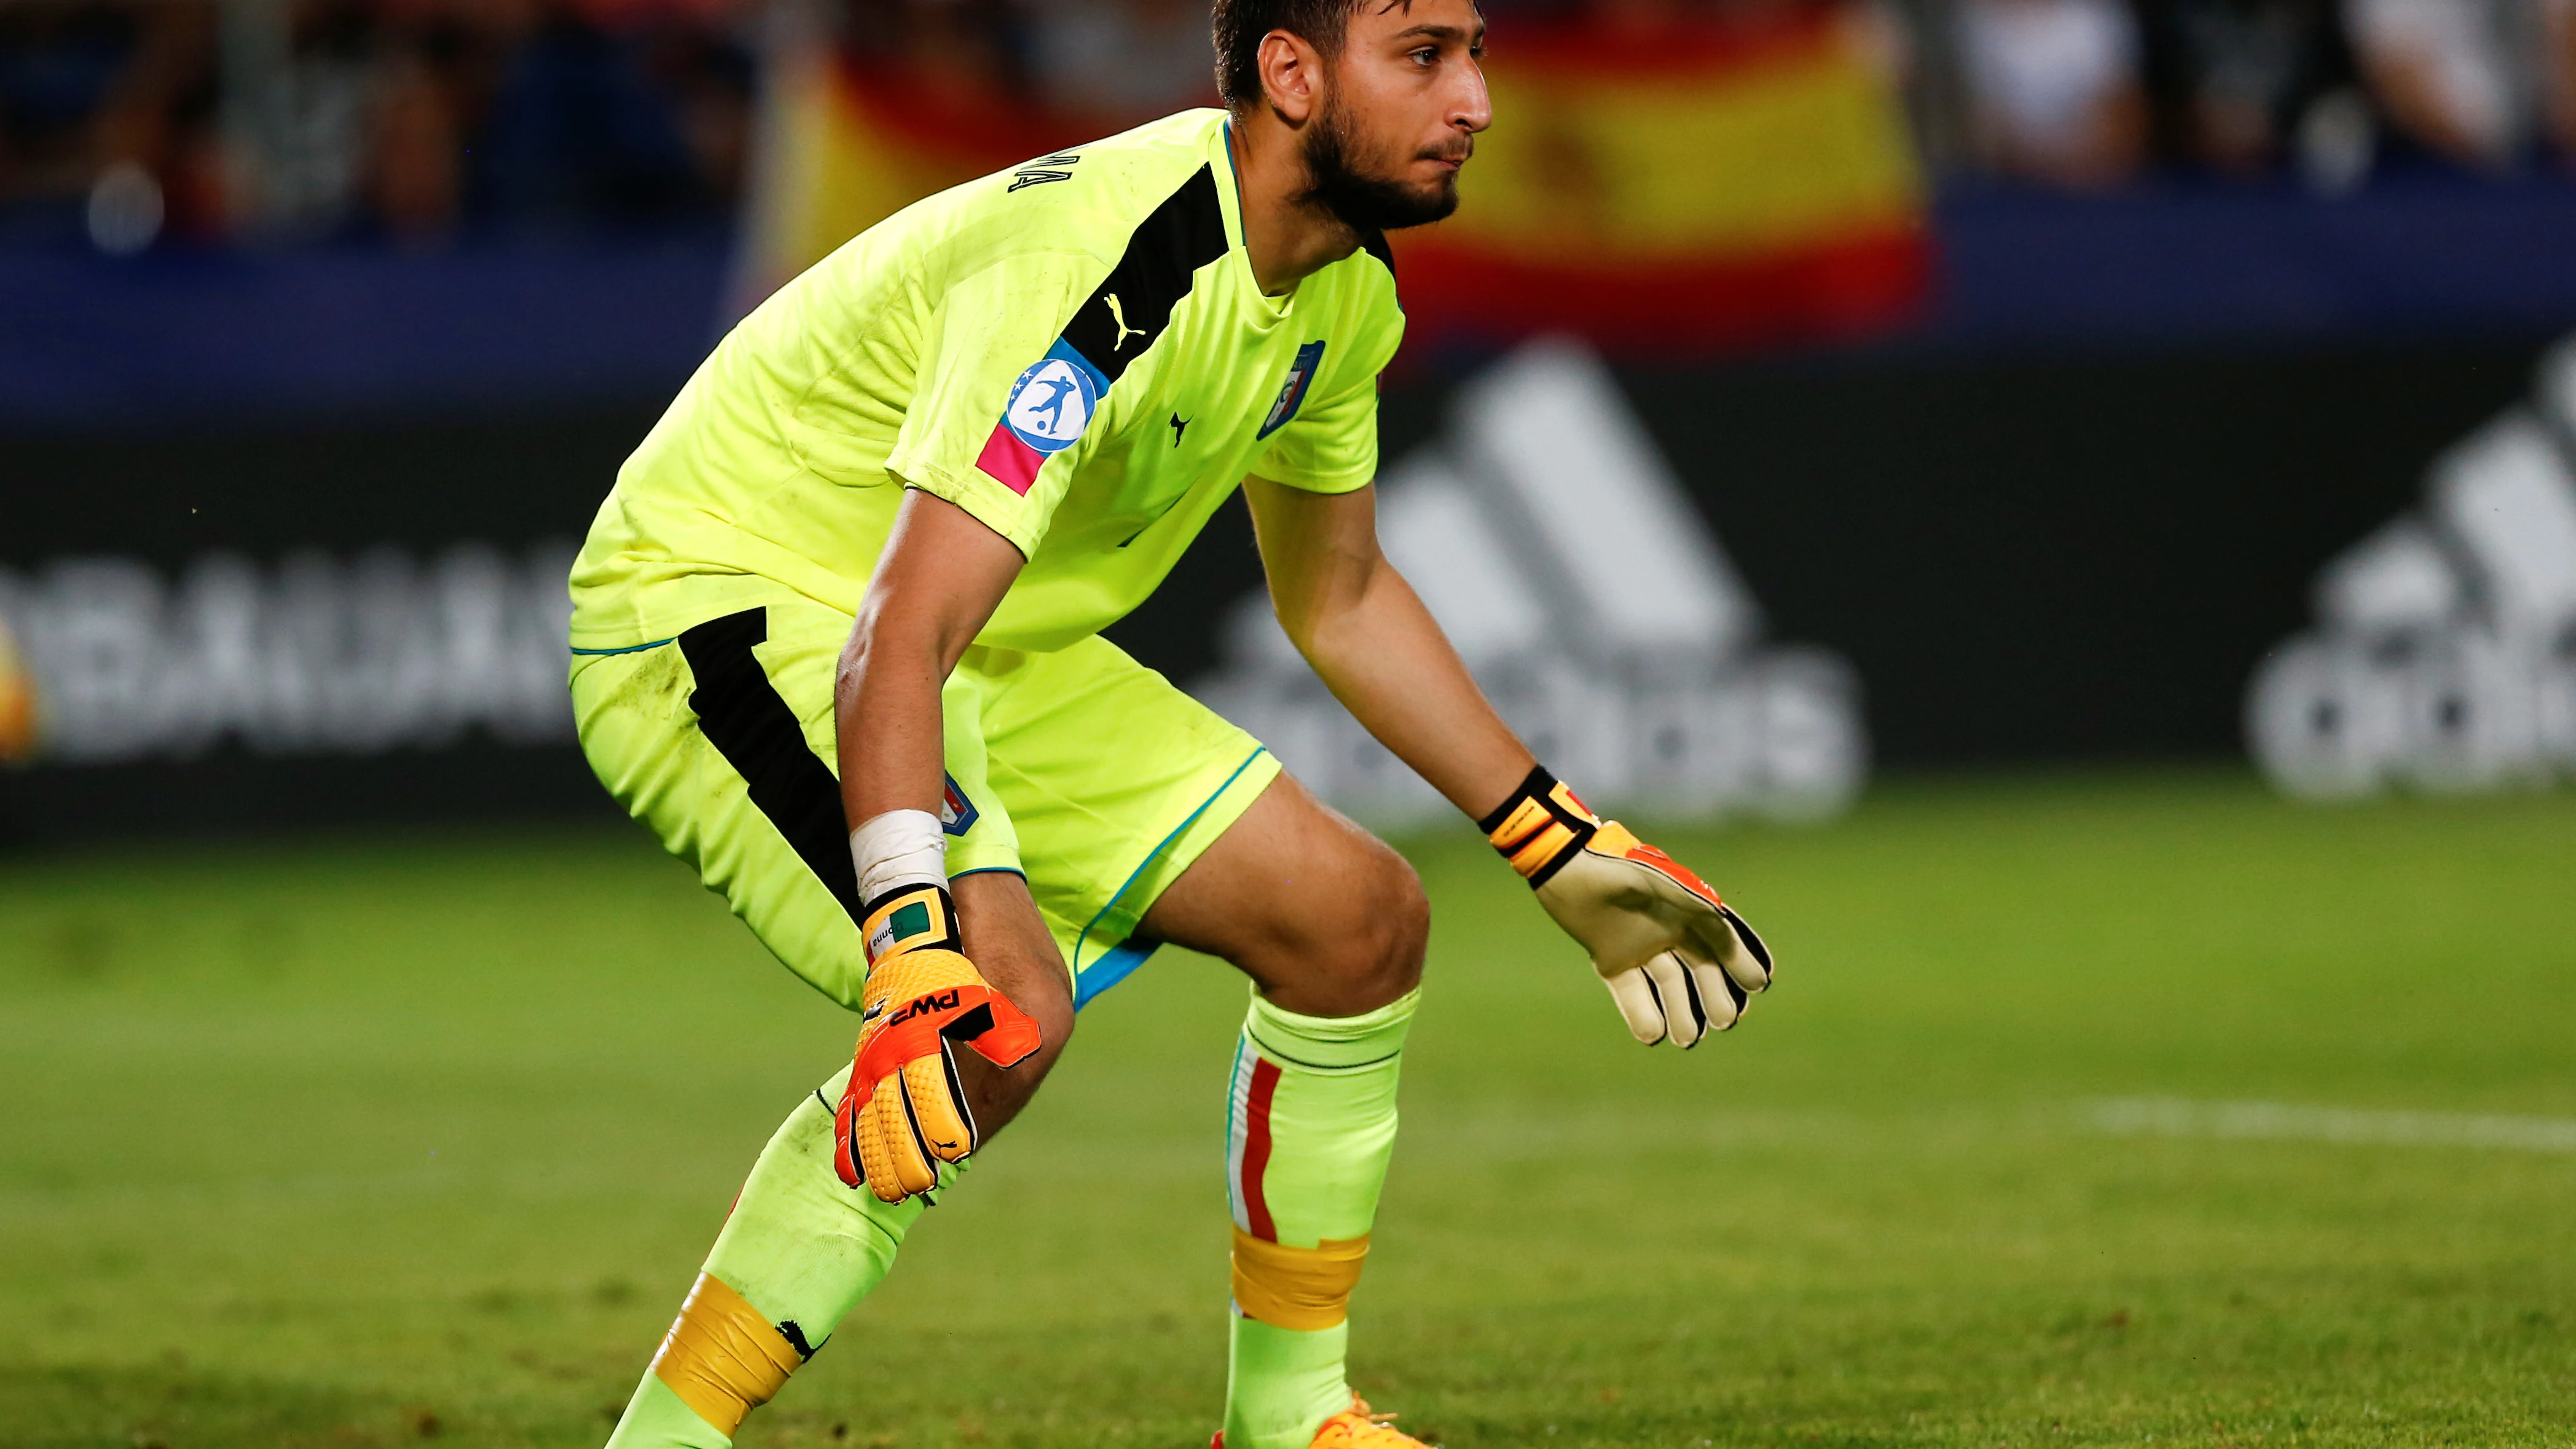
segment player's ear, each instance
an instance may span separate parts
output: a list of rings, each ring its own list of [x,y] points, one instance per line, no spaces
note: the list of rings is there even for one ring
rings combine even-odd
[[[1257,53],[1257,66],[1265,101],[1290,127],[1300,127],[1315,114],[1320,99],[1321,57],[1310,43],[1284,30],[1274,30],[1264,36]]]

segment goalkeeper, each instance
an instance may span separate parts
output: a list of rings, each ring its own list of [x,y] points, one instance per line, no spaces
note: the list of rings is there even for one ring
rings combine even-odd
[[[1686,1045],[1730,1025],[1771,974],[1760,943],[1697,877],[1584,808],[1503,726],[1373,535],[1377,379],[1402,331],[1384,230],[1438,220],[1456,207],[1455,177],[1490,118],[1472,0],[1217,0],[1213,25],[1224,111],[1188,112],[946,192],[871,229],[775,295],[722,341],[621,471],[575,568],[572,689],[584,750],[604,784],[806,981],[861,1015],[855,1056],[773,1135],[610,1442],[721,1447],[886,1274],[908,1229],[1032,1095],[1072,1033],[1077,1008],[1165,941],[1226,959],[1254,983],[1233,1074],[1226,1182],[1234,1221],[1230,1375],[1220,1440],[1235,1449],[1414,1445],[1354,1397],[1344,1375],[1345,1321],[1395,1134],[1398,1073],[1422,964],[1428,907],[1400,857],[1311,798],[1252,740],[1098,636],[1155,588],[1211,513],[1239,484],[1247,495],[1279,620],[1360,722],[1473,818],[1588,953],[1637,1039]]]

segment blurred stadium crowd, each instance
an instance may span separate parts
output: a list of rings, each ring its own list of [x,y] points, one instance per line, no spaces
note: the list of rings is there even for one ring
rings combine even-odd
[[[725,226],[744,193],[757,123],[760,58],[785,37],[832,35],[859,62],[899,66],[937,87],[1124,120],[1210,99],[1202,0],[475,0],[0,0],[0,245],[89,244],[111,252],[212,241],[438,243],[457,238]],[[2407,166],[2503,171],[2576,166],[2576,0],[1490,0],[1505,46],[1522,20],[1533,44],[1569,26],[1628,36],[1811,23],[1818,10],[1839,14],[1904,89],[1923,153],[1944,183],[2101,189],[2175,176],[2255,178],[2337,192]]]
[[[1948,157],[1994,172],[2076,187],[2116,185],[2150,169],[2195,168],[2237,176],[2292,169],[2329,192],[2361,184],[2380,163],[2426,160],[2485,170],[2508,170],[2545,156],[2555,165],[2576,164],[2576,0],[1952,0],[1945,4],[1915,0],[1912,32],[1935,63],[1920,68],[1913,88],[1930,137],[1951,147]]]
[[[137,250],[155,240],[436,240],[476,228],[543,231],[679,223],[727,215],[743,184],[755,74],[738,17],[726,10],[535,0],[14,0],[0,7],[0,239],[19,244],[84,235],[108,251]]]

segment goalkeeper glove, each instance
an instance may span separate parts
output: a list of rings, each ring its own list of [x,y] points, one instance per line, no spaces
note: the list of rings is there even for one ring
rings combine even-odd
[[[1038,1049],[1042,1038],[1035,1022],[989,985],[961,951],[952,899],[943,886],[913,883],[890,891],[870,905],[863,924],[870,964],[862,998],[863,1021],[852,1073],[835,1116],[835,1169],[846,1186],[866,1185],[883,1202],[896,1203],[937,1186],[938,1164],[962,1162],[979,1144],[979,1134],[956,1067],[952,1046],[961,1040],[999,1068],[1013,1067]]]
[[[1615,821],[1599,821],[1568,788],[1538,766],[1503,805],[1479,823],[1497,849],[1530,884],[1549,915],[1587,951],[1635,1038],[1648,1046],[1668,1038],[1687,1049],[1709,1032],[1729,1029],[1773,977],[1773,959],[1761,939],[1709,886],[1665,853],[1644,843]]]

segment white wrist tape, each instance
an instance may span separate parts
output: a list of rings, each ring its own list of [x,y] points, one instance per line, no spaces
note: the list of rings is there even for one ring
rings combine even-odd
[[[862,905],[897,887],[927,884],[946,887],[945,834],[937,816],[925,811],[905,809],[880,813],[850,833],[850,846],[857,875],[857,896]]]

